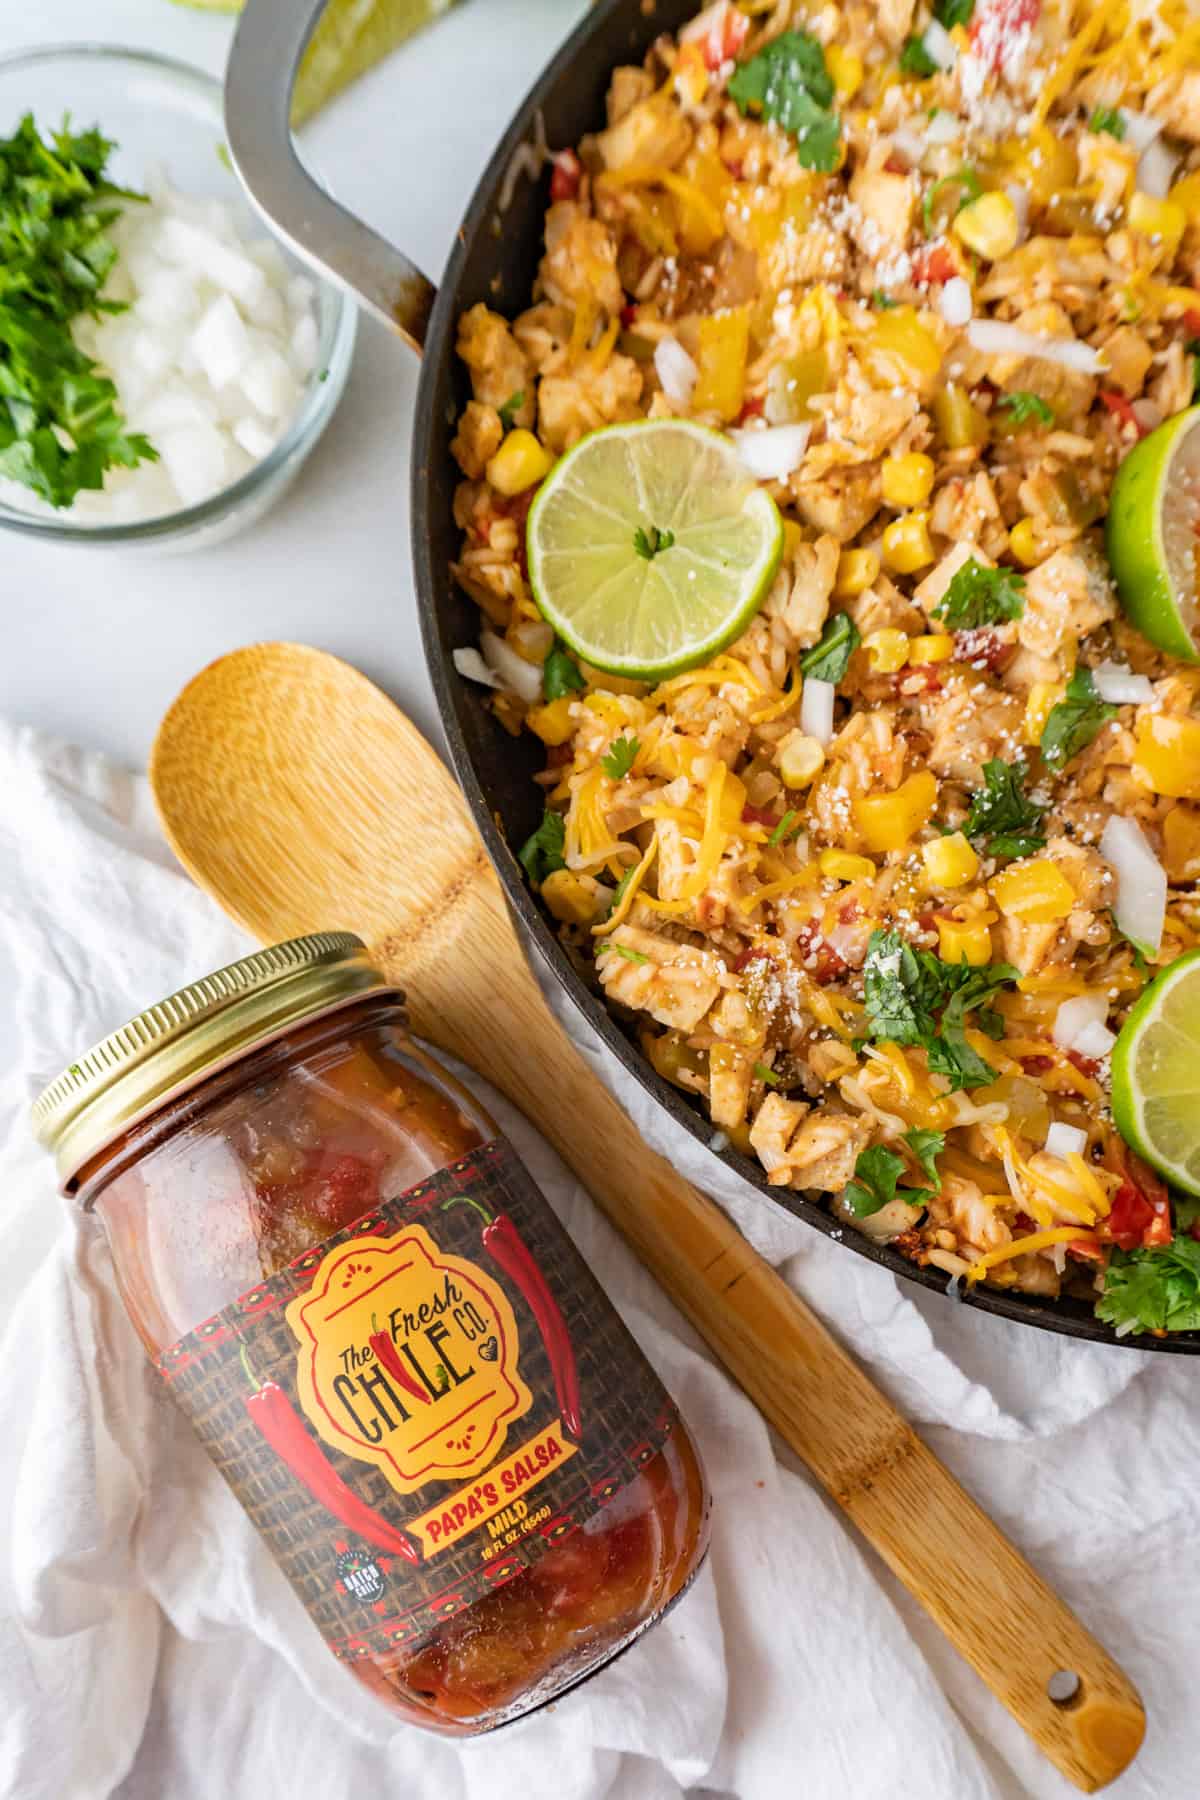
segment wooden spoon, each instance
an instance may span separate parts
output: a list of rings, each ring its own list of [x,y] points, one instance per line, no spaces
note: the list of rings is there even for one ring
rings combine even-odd
[[[236,651],[203,670],[178,697],[160,727],[149,770],[164,830],[181,862],[239,924],[265,942],[330,927],[354,930],[371,945],[376,962],[406,990],[414,1030],[483,1073],[537,1124],[691,1323],[879,1554],[1058,1769],[1084,1791],[1096,1791],[1126,1768],[1142,1741],[1146,1719],[1137,1692],[1120,1668],[977,1506],[812,1313],[740,1235],[725,1215],[647,1147],[617,1102],[585,1065],[546,1006],[521,951],[497,880],[454,780],[409,720],[363,676],[329,655],[292,644],[267,644]]]

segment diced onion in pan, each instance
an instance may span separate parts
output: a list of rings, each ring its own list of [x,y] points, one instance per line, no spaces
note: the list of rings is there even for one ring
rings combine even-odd
[[[833,719],[836,688],[834,684],[814,677],[805,677],[803,684],[800,714],[800,730],[824,746],[828,744],[833,734]]]
[[[498,635],[485,629],[481,633],[481,647],[485,662],[500,678],[503,685],[531,704],[540,699],[542,694],[542,668],[529,662],[519,655]]]
[[[1075,997],[1064,1002],[1058,1007],[1052,1030],[1053,1041],[1063,1049],[1070,1050],[1076,1048],[1078,1036],[1090,1026],[1097,1024],[1103,1027],[1107,1019],[1108,1003],[1106,997],[1097,993]]]
[[[1031,356],[1054,362],[1087,374],[1103,372],[1104,364],[1099,352],[1087,344],[1076,339],[1046,337],[1031,333],[1004,321],[988,319],[973,319],[967,329],[968,339],[974,348],[985,354]]]
[[[811,431],[811,425],[794,423],[762,428],[730,431],[730,436],[736,447],[739,459],[746,470],[760,480],[783,480],[800,466]]]
[[[1083,1154],[1087,1145],[1087,1133],[1083,1130],[1061,1121],[1055,1121],[1049,1127],[1044,1146],[1047,1153],[1061,1158],[1071,1154]]]
[[[1132,942],[1147,953],[1156,952],[1161,945],[1167,894],[1166,873],[1140,828],[1134,821],[1113,815],[1107,820],[1099,845],[1100,854],[1109,864],[1116,878],[1117,893],[1113,912],[1117,925]]]
[[[1140,154],[1136,170],[1135,185],[1143,193],[1154,198],[1165,198],[1173,183],[1178,160],[1174,153],[1163,143],[1156,139]]]
[[[1154,692],[1152,683],[1147,676],[1136,674],[1127,667],[1111,662],[1104,662],[1093,671],[1093,680],[1097,692],[1104,701],[1114,704],[1141,704],[1153,699]]]
[[[654,351],[654,364],[663,391],[673,404],[685,407],[689,404],[699,373],[696,363],[679,342],[670,335],[660,340]]]
[[[1121,108],[1120,115],[1123,127],[1123,140],[1141,155],[1161,134],[1164,128],[1163,122],[1148,115]]]
[[[968,324],[973,315],[973,300],[969,282],[961,276],[954,276],[943,285],[938,307],[945,322],[956,327]]]
[[[1085,1027],[1078,1035],[1073,1047],[1077,1053],[1088,1058],[1098,1060],[1109,1054],[1116,1041],[1116,1035],[1105,1025],[1093,1022]]]
[[[953,68],[957,60],[958,50],[948,31],[937,19],[930,21],[923,36],[922,43],[926,53],[939,69],[947,71]]]
[[[470,647],[455,649],[452,653],[452,659],[455,669],[464,678],[492,688],[498,688],[502,685],[499,677],[484,661],[478,649]]]

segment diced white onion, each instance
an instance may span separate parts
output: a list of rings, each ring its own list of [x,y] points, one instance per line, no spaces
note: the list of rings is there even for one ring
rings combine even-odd
[[[455,649],[452,653],[452,659],[455,669],[464,678],[492,688],[498,688],[502,685],[499,677],[484,661],[478,649],[470,647]]]
[[[1156,952],[1161,945],[1167,896],[1166,873],[1140,828],[1133,820],[1110,815],[1099,843],[1100,854],[1108,863],[1116,878],[1117,893],[1113,911],[1116,922],[1125,936],[1146,953]]]
[[[1140,426],[1148,433],[1156,429],[1164,420],[1164,412],[1160,405],[1146,396],[1132,402],[1132,411]]]
[[[1135,184],[1138,190],[1153,198],[1166,198],[1173,183],[1178,160],[1174,153],[1161,141],[1155,139],[1140,155],[1136,169]]]
[[[739,459],[745,469],[759,480],[783,480],[800,466],[811,432],[811,425],[794,423],[761,428],[730,431],[730,436],[737,450]]]
[[[926,53],[939,69],[947,71],[953,68],[958,58],[958,49],[946,28],[935,19],[930,21],[922,40]]]
[[[925,138],[927,143],[933,145],[945,145],[959,140],[964,132],[964,127],[956,114],[946,109],[938,109],[925,127]]]
[[[1135,673],[1127,667],[1111,662],[1105,662],[1093,670],[1093,681],[1097,692],[1103,700],[1112,704],[1141,704],[1153,699],[1154,693],[1153,685],[1147,676]]]
[[[1141,155],[1162,133],[1164,129],[1163,121],[1144,114],[1126,109],[1120,109],[1119,114],[1123,127],[1123,140]]]
[[[675,338],[668,336],[660,340],[654,351],[654,365],[663,391],[672,404],[685,407],[689,404],[699,373],[696,363]]]
[[[727,1133],[719,1130],[713,1133],[709,1141],[709,1148],[715,1153],[720,1153],[727,1147],[730,1141]]]
[[[1083,1130],[1061,1121],[1055,1121],[1049,1126],[1044,1147],[1046,1152],[1053,1156],[1064,1157],[1070,1154],[1083,1154],[1087,1145],[1087,1133]]]
[[[221,388],[237,378],[252,351],[249,334],[234,302],[228,294],[221,294],[205,312],[189,341],[205,376],[214,388]]]
[[[1073,1047],[1078,1054],[1098,1061],[1108,1055],[1116,1041],[1116,1035],[1104,1025],[1097,1023],[1090,1023],[1079,1033]]]
[[[834,702],[836,690],[834,683],[807,676],[803,683],[800,714],[800,730],[818,741],[824,748],[829,742],[833,733]]]
[[[1087,374],[1103,372],[1104,364],[1099,352],[1077,339],[1046,337],[1028,332],[1007,322],[988,319],[973,319],[966,332],[971,345],[983,354],[1029,356],[1041,358]]]
[[[1104,1026],[1108,1012],[1108,1001],[1104,995],[1092,994],[1075,997],[1064,1002],[1058,1007],[1052,1029],[1053,1040],[1061,1048],[1068,1050],[1075,1049],[1080,1033],[1095,1024]]]
[[[542,667],[525,660],[495,633],[485,629],[481,633],[480,643],[485,663],[500,677],[502,684],[530,704],[540,699],[542,694]]]
[[[895,129],[891,135],[890,148],[911,168],[916,167],[922,160],[927,142],[916,130],[902,126]]]
[[[1012,202],[1018,223],[1019,238],[1023,240],[1028,232],[1030,209],[1031,204],[1029,190],[1021,184],[1013,182],[1006,185],[1004,190]]]
[[[970,284],[964,277],[954,276],[943,285],[939,301],[939,309],[946,323],[956,327],[968,324],[973,314],[973,300]]]

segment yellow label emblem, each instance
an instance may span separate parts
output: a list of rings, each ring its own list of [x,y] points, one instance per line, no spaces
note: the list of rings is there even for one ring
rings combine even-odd
[[[518,1336],[512,1309],[501,1287],[476,1265],[439,1249],[423,1226],[408,1223],[394,1238],[367,1237],[338,1246],[319,1266],[310,1290],[287,1305],[286,1318],[299,1343],[298,1394],[304,1411],[326,1443],[378,1467],[398,1493],[412,1493],[433,1480],[460,1480],[482,1472],[500,1455],[509,1427],[528,1411],[533,1400],[518,1371]]]

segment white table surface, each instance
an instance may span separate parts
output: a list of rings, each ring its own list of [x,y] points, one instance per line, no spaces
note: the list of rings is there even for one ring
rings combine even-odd
[[[263,522],[226,546],[193,555],[162,558],[33,545],[5,536],[0,547],[0,714],[104,751],[132,768],[144,767],[158,720],[185,682],[212,659],[241,644],[277,638],[306,642],[342,655],[386,688],[436,743],[440,738],[415,615],[409,546],[408,439],[418,374],[418,361],[379,325],[363,319],[350,383],[335,418],[291,491]],[[585,0],[466,0],[343,96],[305,130],[325,180],[343,202],[403,248],[433,277],[441,274],[459,219],[494,144],[531,82],[582,11]],[[92,40],[155,50],[221,73],[233,27],[232,18],[155,0],[8,0],[0,5],[0,55],[34,45]],[[0,1004],[0,1070],[12,1061],[9,1009]],[[8,985],[0,948],[0,993]]]

